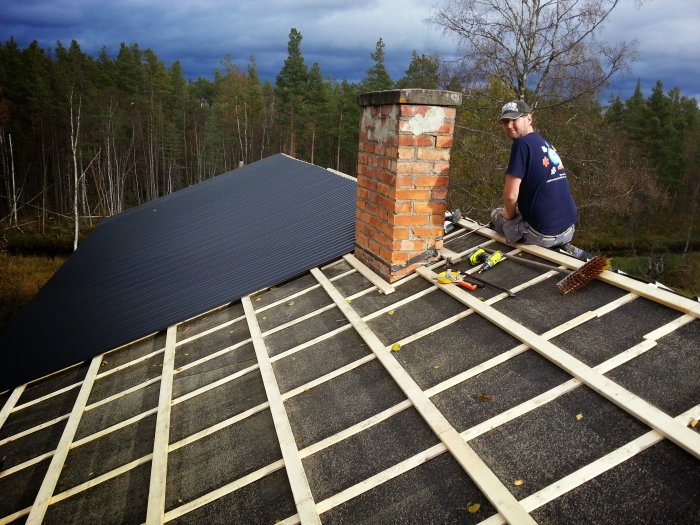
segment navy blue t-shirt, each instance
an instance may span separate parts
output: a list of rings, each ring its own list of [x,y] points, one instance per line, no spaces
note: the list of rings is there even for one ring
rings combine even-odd
[[[527,222],[540,233],[554,235],[559,233],[578,221],[578,212],[570,191],[565,169],[554,147],[546,141],[538,134],[533,132],[513,141],[509,163],[506,173],[522,180],[519,191],[518,202],[519,211]]]

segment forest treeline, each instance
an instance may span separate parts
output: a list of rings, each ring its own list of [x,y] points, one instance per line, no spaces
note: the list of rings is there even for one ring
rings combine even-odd
[[[359,122],[358,93],[399,87],[460,90],[465,96],[458,112],[455,142],[452,152],[450,204],[482,221],[500,200],[503,174],[510,144],[496,122],[501,104],[515,95],[499,80],[473,85],[437,57],[414,52],[403,77],[394,82],[384,65],[385,45],[381,37],[369,57],[366,78],[356,83],[325,77],[318,63],[307,65],[302,54],[302,35],[294,28],[289,34],[288,55],[274,82],[259,79],[254,56],[242,66],[226,55],[211,79],[186,80],[179,61],[166,66],[152,50],[124,44],[112,58],[104,48],[96,57],[84,53],[76,41],[44,50],[35,42],[21,49],[12,38],[0,45],[0,216],[4,229],[32,221],[43,226],[52,216],[87,219],[107,216],[279,152],[355,176]],[[645,97],[641,84],[626,101],[615,96],[601,105],[595,92],[566,101],[540,96],[535,113],[535,127],[556,145],[564,160],[581,213],[580,232],[592,239],[624,242],[656,235],[687,252],[698,237],[700,129],[697,102],[658,82]]]

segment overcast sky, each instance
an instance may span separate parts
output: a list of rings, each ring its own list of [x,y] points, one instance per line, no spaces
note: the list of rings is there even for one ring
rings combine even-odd
[[[22,48],[36,39],[44,49],[54,48],[57,39],[67,46],[75,38],[85,53],[96,55],[103,45],[113,57],[122,42],[152,49],[168,67],[176,60],[180,61],[187,77],[194,79],[201,76],[211,79],[222,58],[228,53],[239,66],[246,67],[249,55],[255,55],[260,76],[273,82],[285,59],[290,28],[295,27],[302,33],[302,53],[308,66],[317,61],[324,75],[359,82],[372,64],[370,54],[381,36],[385,43],[385,63],[394,81],[402,77],[409,63],[412,50],[451,58],[457,50],[454,40],[444,36],[439,28],[426,22],[437,0],[139,0],[0,0],[0,41],[5,42],[12,36]],[[658,78],[667,90],[677,86],[684,95],[700,99],[700,0],[645,0],[640,8],[637,0],[622,0],[608,21],[601,38],[609,42],[638,39],[638,58],[631,71],[614,79],[612,90],[624,98],[630,95],[638,78],[647,96]]]

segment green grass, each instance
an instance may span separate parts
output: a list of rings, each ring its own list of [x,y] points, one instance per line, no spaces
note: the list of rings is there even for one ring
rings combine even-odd
[[[27,304],[32,297],[36,294],[65,261],[65,257],[59,256],[47,256],[33,255],[29,256],[17,255],[10,255],[4,251],[0,251],[0,331],[4,328],[18,311]]]
[[[634,276],[650,281],[657,281],[671,288],[681,294],[692,298],[700,296],[700,252],[694,252],[686,255],[670,253],[656,254],[652,253],[648,256],[620,257],[613,257],[613,267]]]

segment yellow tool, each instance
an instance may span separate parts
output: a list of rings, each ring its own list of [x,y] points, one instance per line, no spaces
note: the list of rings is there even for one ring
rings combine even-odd
[[[486,257],[482,266],[477,273],[481,273],[489,269],[494,266],[503,259],[503,253],[497,250],[487,257]]]
[[[440,273],[438,275],[437,281],[442,284],[447,284],[454,283],[462,279],[461,272],[454,270],[448,270]]]
[[[472,266],[475,266],[484,262],[488,255],[483,248],[479,248],[469,256],[469,261]]]

